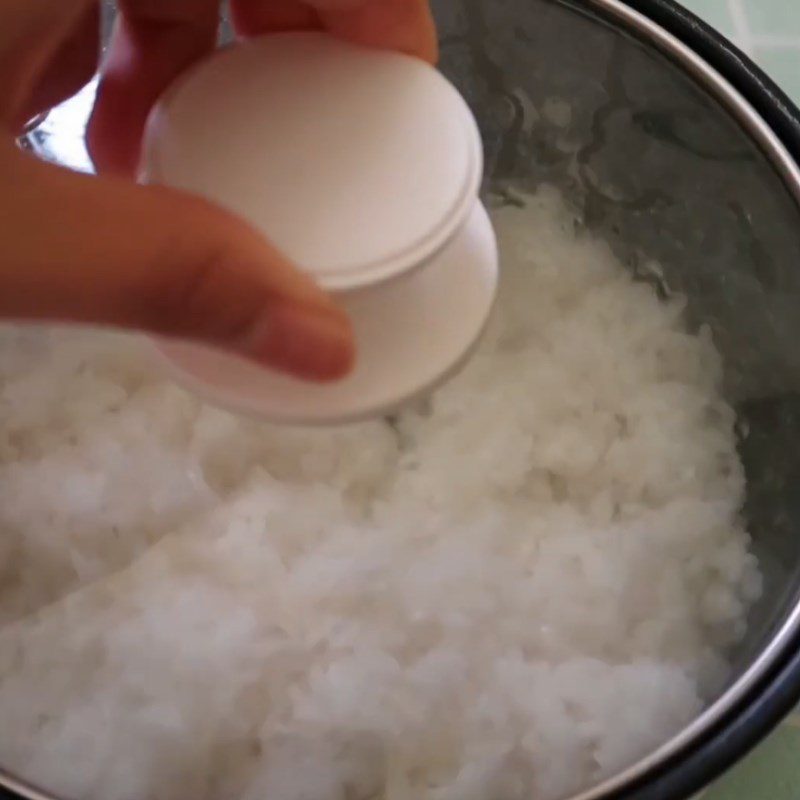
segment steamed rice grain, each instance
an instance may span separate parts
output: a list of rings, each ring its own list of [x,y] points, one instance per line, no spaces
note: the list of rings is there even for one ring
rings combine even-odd
[[[8,331],[0,344],[0,764],[68,798],[116,800],[555,800],[586,787],[660,745],[700,711],[708,688],[726,674],[725,651],[742,636],[747,610],[760,591],[760,574],[740,518],[745,478],[736,452],[734,413],[721,396],[722,367],[708,332],[687,333],[680,298],[661,301],[650,287],[633,281],[604,244],[574,232],[573,221],[554,192],[543,190],[525,205],[494,212],[505,264],[498,313],[480,350],[465,372],[434,396],[394,418],[326,432],[275,428],[213,410],[158,376],[134,339],[73,332]]]

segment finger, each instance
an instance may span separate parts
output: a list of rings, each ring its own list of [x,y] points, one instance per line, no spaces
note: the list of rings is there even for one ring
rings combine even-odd
[[[55,4],[50,0],[0,0],[0,110],[0,119],[14,131],[20,120],[24,116],[31,97],[43,73],[56,55],[60,46],[78,27],[82,17],[92,0],[64,0]]]
[[[438,56],[437,36],[428,0],[308,0],[304,3],[297,0],[232,0],[231,5],[234,20],[243,35],[252,35],[279,30],[304,29],[320,26],[341,37],[356,43],[399,51],[435,63]]]
[[[352,366],[355,351],[348,319],[321,290],[243,222],[199,199],[161,187],[140,187],[118,178],[93,178],[46,165],[17,152],[4,158],[0,178],[15,190],[13,200],[0,200],[0,216],[5,222],[4,257],[0,266],[0,316],[38,320],[62,320],[141,330],[163,336],[195,340],[230,349],[266,365],[307,379],[324,380],[342,377]]]
[[[355,3],[351,0],[312,0],[325,27],[336,35],[360,44],[387,48],[418,57],[434,64],[438,58],[438,46],[435,26],[428,0],[368,0]]]
[[[96,104],[87,133],[88,148],[99,171],[128,175],[134,174],[138,165],[142,135],[149,112],[165,88],[186,68],[215,47],[218,24],[219,0],[119,0],[120,12],[102,72]]]
[[[303,0],[232,0],[230,7],[232,19],[236,30],[241,36],[253,36],[265,33],[299,30],[314,30],[322,28],[322,24],[316,11]]]
[[[36,82],[19,117],[18,126],[23,125],[38,114],[57,105],[76,93],[91,80],[96,71],[98,62],[100,33],[100,16],[99,7],[96,3],[92,3],[73,26],[73,32],[68,34]]]

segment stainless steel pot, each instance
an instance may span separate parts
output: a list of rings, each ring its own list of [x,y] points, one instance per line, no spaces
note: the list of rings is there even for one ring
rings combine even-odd
[[[675,799],[688,797],[717,776],[763,737],[800,697],[800,425],[800,114],[773,84],[728,42],[669,0],[434,0],[442,41],[442,67],[464,92],[479,118],[487,148],[486,189],[502,202],[515,202],[515,192],[546,182],[559,186],[578,210],[585,226],[606,239],[635,273],[654,257],[663,265],[665,284],[687,295],[693,324],[709,324],[726,361],[727,389],[742,422],[741,453],[750,483],[746,513],[766,577],[766,594],[751,616],[747,636],[734,656],[735,671],[703,713],[674,739],[622,773],[570,800]],[[44,156],[81,168],[89,165],[79,140],[91,91],[81,101],[58,113],[30,136],[26,144]],[[51,798],[4,774],[0,797]]]

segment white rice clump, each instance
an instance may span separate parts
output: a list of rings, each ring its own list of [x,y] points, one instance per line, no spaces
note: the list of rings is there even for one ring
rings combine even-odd
[[[746,611],[759,592],[759,571],[739,516],[745,482],[735,446],[734,413],[720,396],[721,364],[709,336],[686,333],[681,300],[659,301],[651,287],[633,281],[604,244],[578,233],[556,193],[543,191],[520,207],[495,212],[505,267],[499,309],[481,350],[463,373],[426,403],[396,418],[336,430],[304,431],[257,424],[208,407],[157,375],[132,340],[75,332],[6,332],[0,348],[0,764],[65,796],[91,800],[544,800],[566,797],[631,763],[683,727],[702,707],[704,686],[725,672],[724,650],[742,636]]]

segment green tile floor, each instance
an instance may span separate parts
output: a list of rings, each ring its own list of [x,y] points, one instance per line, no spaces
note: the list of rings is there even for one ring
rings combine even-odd
[[[796,102],[800,105],[800,0],[682,0],[685,6],[706,20],[731,39],[769,73]]]
[[[684,5],[706,20],[734,42],[768,72],[796,103],[800,104],[800,0],[682,0]],[[703,796],[703,800],[797,800],[800,796],[800,713],[797,714],[752,755],[729,773]]]

